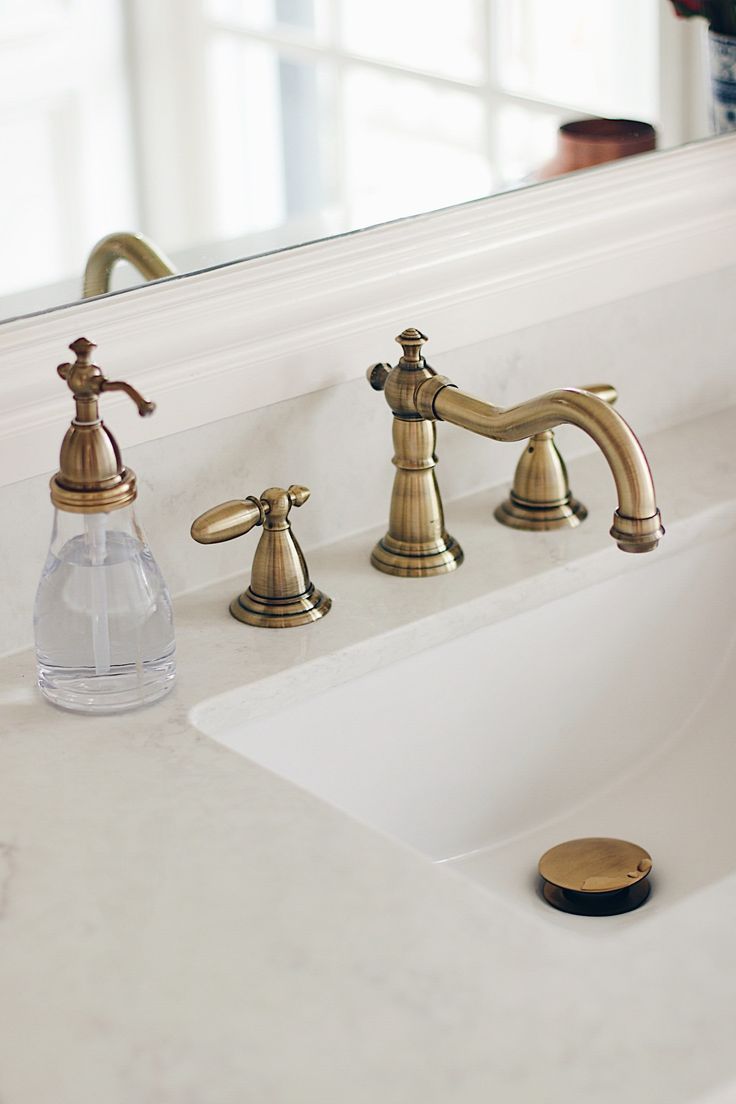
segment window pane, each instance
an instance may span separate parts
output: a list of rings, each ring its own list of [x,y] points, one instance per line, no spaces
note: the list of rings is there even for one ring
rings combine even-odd
[[[651,120],[657,117],[657,67],[652,63],[657,54],[657,0],[564,0],[496,0],[497,19],[493,39],[501,85],[504,90],[562,104],[586,113]]]
[[[224,34],[214,37],[209,54],[208,82],[211,126],[211,186],[213,197],[212,228],[217,237],[234,237],[280,225],[292,217],[322,210],[330,199],[327,179],[329,86],[322,66],[281,57],[276,47]]]
[[[345,171],[349,226],[360,226],[453,204],[487,193],[493,184],[485,152],[484,108],[481,99],[474,94],[440,88],[420,79],[379,73],[355,65],[347,71],[345,85]]]
[[[423,0],[340,0],[340,18],[342,45],[353,53],[401,65],[406,68],[435,73],[470,82],[480,81],[483,76],[483,33],[481,0],[453,0],[449,3],[429,5]]]
[[[214,21],[234,27],[264,32],[294,34],[304,37],[325,37],[328,23],[327,0],[205,0],[204,6],[205,16]]]
[[[258,43],[241,44],[236,38],[222,36],[212,42],[208,77],[212,127],[212,179],[214,199],[213,230],[217,236],[232,236],[274,225],[283,220],[285,211],[283,169],[280,144],[281,116],[278,82],[278,59],[274,48]]]
[[[0,142],[4,150],[22,150],[23,173],[7,172],[3,174],[2,202],[3,206],[2,231],[3,249],[7,258],[12,258],[12,264],[5,265],[0,273],[0,293],[16,291],[42,281],[47,282],[66,276],[74,268],[64,255],[57,208],[58,199],[55,191],[57,176],[53,155],[53,136],[50,130],[51,116],[33,115],[29,113],[6,121],[0,120]]]
[[[3,0],[0,4],[0,40],[4,43],[14,36],[23,36],[31,34],[51,34],[61,29],[65,20],[70,20],[76,16],[75,6],[67,0],[35,0],[31,5],[25,0]],[[103,19],[108,14],[103,11]]]
[[[562,119],[552,114],[539,112],[515,104],[508,104],[498,110],[498,145],[502,183],[508,186],[529,181],[556,153],[557,131]]]

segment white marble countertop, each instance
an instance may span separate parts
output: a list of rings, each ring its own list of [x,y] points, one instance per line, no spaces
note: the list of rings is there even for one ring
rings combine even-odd
[[[719,1092],[736,1072],[736,876],[696,893],[651,924],[627,923],[616,938],[580,941],[553,924],[546,926],[451,872],[364,827],[203,736],[191,721],[199,703],[222,694],[222,708],[260,712],[450,636],[628,568],[606,535],[615,501],[609,476],[599,456],[570,464],[572,487],[588,503],[592,517],[580,530],[529,538],[491,523],[491,491],[449,504],[447,525],[466,547],[467,563],[456,574],[433,580],[396,580],[372,572],[366,561],[375,532],[309,554],[312,578],[335,599],[329,618],[293,633],[266,633],[233,622],[225,606],[243,580],[227,580],[176,601],[179,681],[171,696],[150,709],[113,718],[92,718],[57,712],[36,695],[34,659],[29,651],[0,660],[0,1101],[4,1104],[266,1104],[326,1104],[619,1101],[677,1104]],[[655,435],[647,443],[668,535],[660,550],[733,525],[736,472],[732,449],[736,410]]]

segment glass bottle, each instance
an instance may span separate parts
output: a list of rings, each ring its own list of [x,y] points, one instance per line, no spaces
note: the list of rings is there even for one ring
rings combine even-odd
[[[50,547],[36,596],[34,622],[39,689],[51,701],[63,707],[90,712],[123,710],[156,700],[169,690],[175,676],[175,648],[172,608],[168,590],[130,505],[109,513],[75,514],[56,509]]]
[[[175,679],[175,646],[172,609],[168,590],[135,516],[136,481],[134,473],[123,466],[117,444],[100,419],[97,407],[100,392],[124,390],[136,403],[142,416],[155,408],[128,384],[107,380],[91,361],[93,344],[81,338],[71,346],[78,359],[57,369],[73,392],[78,409],[61,447],[60,469],[51,481],[51,495],[55,508],[51,543],[37,592],[33,617],[39,688],[46,698],[64,708],[93,713],[122,711],[155,701],[170,689]]]

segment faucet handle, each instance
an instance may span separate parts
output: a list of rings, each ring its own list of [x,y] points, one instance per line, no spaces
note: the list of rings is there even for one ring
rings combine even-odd
[[[586,391],[595,395],[610,405],[615,404],[618,399],[618,393],[616,388],[610,384],[593,384],[591,385],[584,385],[579,389]]]
[[[494,516],[502,525],[523,530],[545,530],[578,526],[587,516],[587,508],[571,495],[565,463],[555,444],[553,430],[547,430],[534,435],[529,439],[516,468],[512,488],[507,499],[496,508]],[[596,396],[609,404],[615,403],[618,397],[617,389],[611,384],[591,384],[580,389]]]
[[[258,526],[264,527],[254,557],[250,586],[230,603],[230,613],[239,621],[258,627],[285,628],[309,623],[323,617],[331,607],[331,599],[315,588],[310,580],[305,559],[288,520],[292,507],[302,507],[310,497],[310,489],[301,485],[290,485],[288,489],[277,487],[266,488],[259,497],[252,496],[239,500],[229,500],[207,511],[194,520],[190,535],[200,544],[221,543],[241,536]]]
[[[305,504],[310,497],[311,493],[310,489],[302,485],[290,485],[287,492],[291,505],[299,508]],[[281,490],[276,488],[277,493]],[[266,492],[263,493],[265,497]]]
[[[252,496],[242,500],[229,500],[214,507],[197,517],[192,524],[190,532],[193,539],[202,544],[211,544],[224,542],[242,536],[258,525],[262,524],[265,513],[264,507],[260,500]]]
[[[212,508],[196,518],[191,527],[191,535],[196,542],[203,544],[221,543],[244,535],[256,526],[263,525],[268,516],[271,530],[286,521],[292,506],[300,507],[308,501],[311,492],[306,486],[291,484],[288,490],[278,487],[267,488],[260,497],[249,496],[241,500],[229,500]]]

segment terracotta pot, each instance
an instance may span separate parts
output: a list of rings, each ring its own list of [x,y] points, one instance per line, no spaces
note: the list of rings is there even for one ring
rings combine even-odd
[[[652,125],[641,121],[622,119],[592,118],[566,123],[559,128],[557,155],[539,171],[538,179],[546,179],[628,156],[654,150],[656,146],[656,131]]]

